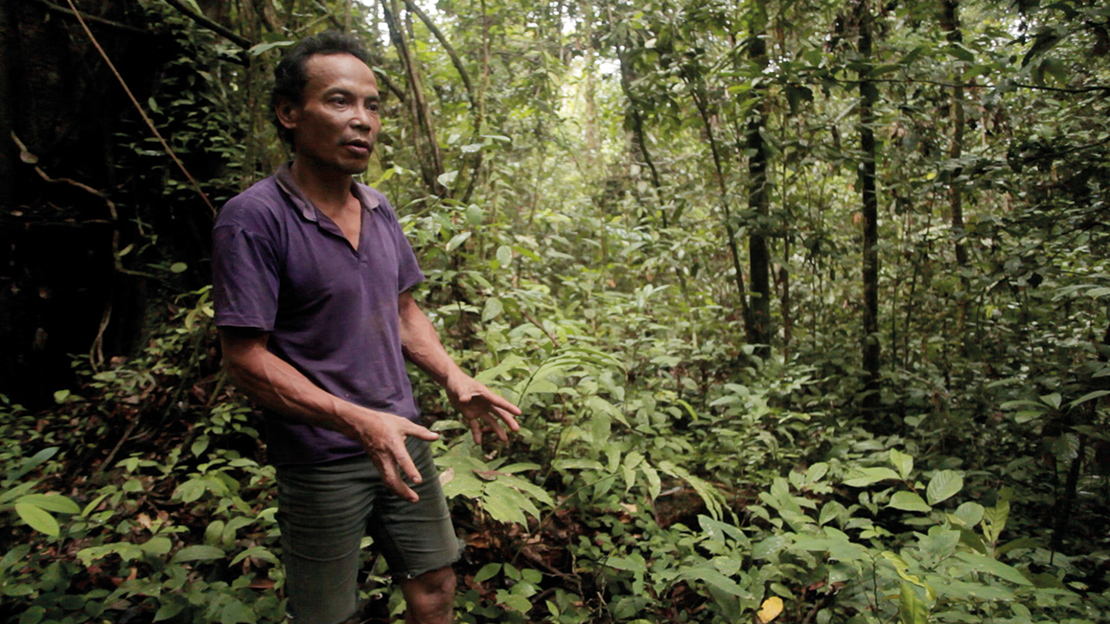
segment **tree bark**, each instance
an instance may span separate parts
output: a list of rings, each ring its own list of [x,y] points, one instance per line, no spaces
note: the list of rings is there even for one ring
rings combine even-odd
[[[423,91],[416,60],[409,47],[403,24],[398,21],[399,13],[396,0],[383,3],[383,11],[393,44],[396,48],[406,75],[410,97],[408,99],[409,107],[419,132],[414,144],[425,183],[432,194],[443,197],[448,196],[450,189],[439,182],[438,178],[444,171],[441,154],[436,139],[429,108]]]
[[[14,49],[14,36],[15,24],[10,11],[9,3],[0,1],[0,128],[12,129],[14,119],[12,106],[11,65]],[[0,137],[0,208],[6,212],[14,207],[14,171],[18,152],[14,143],[6,134]]]
[[[687,68],[686,80],[690,83],[693,99],[704,124],[711,150],[719,192],[719,199],[724,215],[726,238],[734,267],[740,310],[746,328],[751,324],[745,284],[737,241],[731,218],[731,210],[727,195],[727,187],[720,152],[716,139],[708,102],[708,98],[701,77],[696,68]]]
[[[748,203],[750,213],[756,216],[756,222],[750,230],[749,241],[749,259],[751,286],[750,322],[746,326],[749,343],[759,345],[757,353],[765,359],[770,353],[771,322],[770,313],[770,302],[771,296],[769,272],[770,263],[767,239],[767,222],[769,217],[768,180],[768,157],[763,135],[767,111],[766,90],[762,83],[751,91],[755,102],[747,124],[745,142],[749,154],[748,167],[749,182]],[[756,9],[752,18],[756,25],[753,31],[749,56],[758,67],[763,68],[767,63],[766,43],[762,36],[765,19],[761,10]]]
[[[865,381],[864,409],[869,412],[877,412],[881,404],[880,387],[880,348],[878,318],[878,290],[879,268],[877,220],[876,163],[876,143],[874,133],[874,106],[877,99],[877,89],[870,77],[870,65],[872,50],[872,16],[868,0],[857,0],[859,30],[858,49],[864,67],[860,72],[859,96],[860,100],[859,123],[860,145],[863,158],[859,168],[863,229],[862,279],[863,287],[863,332],[862,357]]]
[[[478,103],[478,98],[468,72],[451,44],[427,14],[411,0],[404,0],[407,9],[418,17],[441,44],[451,60],[465,87],[470,107],[474,132],[476,137],[482,132],[483,118],[483,112]],[[478,151],[464,156],[460,170],[470,170],[465,180],[460,178],[455,185],[454,195],[461,195],[458,191],[462,188],[462,203],[468,202],[478,177],[482,161],[482,152]]]
[[[961,292],[957,297],[958,312],[957,317],[957,332],[962,331],[966,318],[966,313],[969,297],[970,282],[963,270],[968,264],[967,252],[963,243],[964,225],[962,210],[963,189],[961,183],[957,180],[959,169],[954,169],[953,179],[949,181],[947,191],[956,264],[960,275]],[[962,156],[963,138],[966,126],[964,108],[964,91],[961,78],[958,74],[955,78],[949,114],[952,128],[948,157],[954,161]],[[943,0],[941,23],[947,34],[946,39],[953,46],[962,43],[959,16],[959,0]]]

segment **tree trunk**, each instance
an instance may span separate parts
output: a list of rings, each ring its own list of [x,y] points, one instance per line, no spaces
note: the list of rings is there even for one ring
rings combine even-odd
[[[425,183],[432,194],[444,197],[450,189],[439,182],[438,178],[444,171],[442,159],[432,123],[431,115],[420,79],[416,60],[409,47],[404,26],[399,20],[400,14],[396,0],[390,0],[382,5],[392,42],[396,48],[404,70],[410,95],[407,99],[413,119],[418,130],[414,145]]]
[[[767,111],[766,90],[762,83],[751,91],[756,102],[750,114],[746,130],[746,147],[749,154],[748,167],[749,180],[748,201],[750,213],[756,216],[756,223],[750,228],[749,245],[749,259],[751,286],[750,322],[746,326],[749,344],[763,345],[756,351],[763,359],[769,355],[771,334],[770,301],[771,297],[769,273],[770,260],[767,239],[767,223],[769,216],[769,202],[767,188],[768,155],[763,136]],[[751,59],[760,69],[767,64],[766,44],[763,36],[764,18],[761,11],[757,10],[753,20],[757,22],[749,54]]]
[[[0,1],[0,128],[7,129],[13,128],[11,69],[15,23],[10,13],[9,3]],[[15,144],[5,132],[0,138],[0,209],[6,213],[15,207],[13,189],[15,163],[18,159]]]
[[[865,377],[865,396],[863,402],[864,410],[875,413],[881,405],[880,388],[880,350],[878,316],[878,291],[879,269],[877,222],[876,163],[876,144],[874,134],[874,106],[877,99],[877,88],[870,78],[870,59],[872,51],[872,16],[868,0],[859,0],[857,7],[859,14],[859,54],[864,67],[860,73],[859,95],[860,99],[859,128],[862,159],[859,169],[859,180],[861,192],[863,230],[863,333],[862,358]]]
[[[967,252],[963,243],[964,227],[962,208],[963,187],[957,179],[959,168],[953,170],[953,178],[948,185],[948,199],[956,263],[960,277],[961,291],[956,298],[958,303],[957,332],[962,331],[965,321],[969,296],[970,282],[963,270],[968,264]],[[950,115],[952,130],[948,156],[953,162],[962,156],[963,135],[965,131],[964,94],[961,73],[957,71],[950,108]],[[947,34],[947,41],[954,46],[962,42],[959,18],[959,0],[943,0],[942,25]]]
[[[730,207],[724,173],[711,115],[709,110],[708,97],[696,68],[687,68],[687,79],[690,84],[694,101],[704,124],[711,150],[719,192],[719,200],[722,208],[727,241],[734,269],[741,315],[747,328],[751,325],[750,312],[747,302],[747,298],[739,251],[734,228],[732,224]]]

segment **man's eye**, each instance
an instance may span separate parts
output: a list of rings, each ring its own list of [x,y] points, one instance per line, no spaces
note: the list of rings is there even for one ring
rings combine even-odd
[[[379,109],[379,102],[376,101],[372,101],[367,103],[367,109],[373,112],[377,112]]]
[[[343,106],[341,105],[346,105],[347,101],[346,98],[340,97],[335,97],[331,99],[332,104]]]

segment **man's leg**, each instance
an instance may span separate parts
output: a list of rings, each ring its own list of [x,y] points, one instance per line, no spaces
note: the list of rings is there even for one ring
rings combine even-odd
[[[278,519],[281,530],[283,550],[282,562],[286,571],[286,592],[289,612],[296,624],[337,624],[355,614],[358,596],[357,577],[360,558],[360,543],[372,504],[373,482],[377,473],[366,455],[321,465],[278,467],[279,508]]]
[[[429,442],[410,436],[406,441],[407,448],[423,479],[421,484],[412,486],[421,498],[418,503],[411,503],[386,490],[379,493],[368,527],[376,548],[384,555],[395,578],[399,579],[407,603],[406,620],[409,624],[446,624],[451,622],[456,577],[451,566],[459,557],[460,545],[452,524],[448,507],[431,454]]]
[[[417,577],[402,581],[402,590],[407,604],[405,618],[406,624],[450,624],[453,620],[453,605],[456,580],[455,573],[452,567],[448,566],[440,569],[427,572]]]

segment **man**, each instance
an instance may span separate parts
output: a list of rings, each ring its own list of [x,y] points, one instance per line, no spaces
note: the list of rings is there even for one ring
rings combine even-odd
[[[407,357],[445,388],[451,402],[467,421],[478,444],[485,429],[506,440],[504,425],[515,431],[520,409],[464,373],[444,350],[433,327],[408,291],[424,278],[386,197],[351,178],[365,170],[380,127],[378,85],[358,39],[337,33],[326,33],[298,42],[276,67],[272,103],[276,128],[293,149],[293,161],[227,203],[218,215],[213,235],[214,300],[226,366],[239,386],[264,407],[269,459],[277,465],[279,512],[290,614],[296,623],[331,624],[349,619],[356,613],[359,543],[366,529],[400,581],[407,603],[406,622],[427,624],[451,622],[458,545],[428,446],[439,436],[416,423],[418,414],[403,360]]]

